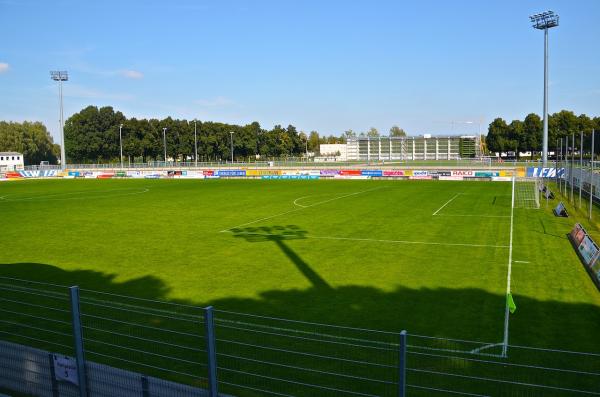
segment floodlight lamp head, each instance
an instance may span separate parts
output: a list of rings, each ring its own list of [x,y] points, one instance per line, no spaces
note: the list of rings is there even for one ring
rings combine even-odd
[[[559,16],[552,11],[550,10],[544,12],[532,15],[529,17],[533,28],[537,29],[542,30],[558,26],[559,24]]]
[[[50,71],[50,75],[52,80],[57,81],[68,81],[68,72],[66,71]]]

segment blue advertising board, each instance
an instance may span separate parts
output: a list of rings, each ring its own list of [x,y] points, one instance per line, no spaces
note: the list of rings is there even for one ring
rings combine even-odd
[[[558,177],[561,178],[563,177],[565,170],[564,168],[560,168],[556,169],[557,168],[551,167],[527,167],[527,177],[536,177],[553,178],[557,178],[557,171],[558,169]]]
[[[361,170],[361,174],[362,176],[381,177],[383,176],[383,171],[381,170]]]
[[[220,177],[242,177],[246,176],[246,171],[244,170],[219,170],[215,172],[215,176],[216,175]]]

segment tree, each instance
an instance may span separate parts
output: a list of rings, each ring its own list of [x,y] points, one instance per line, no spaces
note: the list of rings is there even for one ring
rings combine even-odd
[[[376,128],[372,127],[368,130],[368,131],[366,135],[373,138],[375,137],[379,137],[380,136],[379,132]]]
[[[389,135],[391,137],[403,137],[407,136],[406,132],[401,128],[396,125],[395,125],[390,128]]]
[[[517,145],[517,141],[511,139],[510,133],[510,129],[506,122],[501,118],[495,118],[489,126],[486,138],[486,145],[491,152],[498,152],[500,153],[516,149]]]
[[[319,152],[319,135],[317,131],[311,131],[309,135],[308,146],[309,151],[311,151],[317,153]]]
[[[533,113],[529,113],[525,118],[523,122],[522,135],[514,138],[521,144],[519,146],[520,150],[531,151],[531,158],[533,159],[534,152],[542,149],[542,145],[543,123],[539,116]]]
[[[40,122],[27,122],[19,123],[2,121],[0,124],[0,151],[15,151],[23,154],[25,165],[32,165],[38,164],[42,161],[48,161],[52,164],[57,164],[60,151],[60,146],[54,143],[50,134],[44,125]]]
[[[356,137],[356,133],[351,129],[344,131],[343,135],[346,139],[346,140],[350,138],[354,138]]]

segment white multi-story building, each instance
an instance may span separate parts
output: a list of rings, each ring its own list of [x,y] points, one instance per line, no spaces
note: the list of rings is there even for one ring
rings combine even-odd
[[[24,165],[23,154],[16,152],[0,152],[0,171],[15,171],[24,169]]]
[[[383,161],[388,160],[451,160],[465,158],[481,157],[480,139],[476,136],[432,136],[427,134],[422,136],[412,137],[360,137],[348,139],[347,148],[347,160],[354,160]]]

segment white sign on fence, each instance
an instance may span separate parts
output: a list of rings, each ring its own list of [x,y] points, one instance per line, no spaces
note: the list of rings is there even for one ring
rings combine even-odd
[[[58,381],[64,381],[69,382],[75,385],[79,384],[78,380],[76,362],[73,358],[66,356],[53,355],[54,368],[55,378]]]

